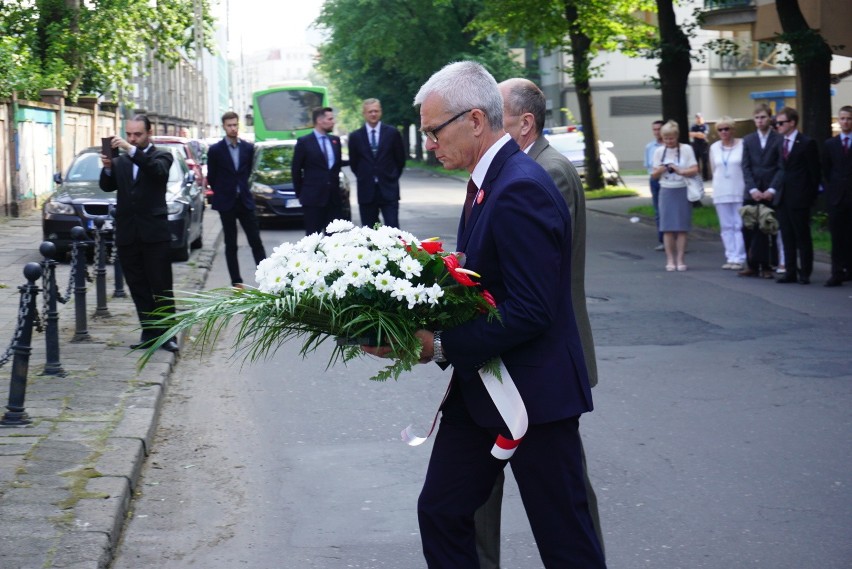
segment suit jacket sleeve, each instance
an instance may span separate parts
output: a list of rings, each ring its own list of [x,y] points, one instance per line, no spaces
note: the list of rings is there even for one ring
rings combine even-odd
[[[170,169],[174,159],[173,155],[169,152],[156,150],[156,148],[149,152],[144,152],[137,150],[132,157],[129,156],[131,161],[139,167],[140,171],[145,173],[146,177],[153,183],[157,185],[165,185],[168,180]]]
[[[361,128],[351,133],[348,141],[349,159],[349,165],[353,173],[358,177],[358,170],[361,163],[361,159],[359,139],[361,131]]]
[[[109,174],[106,173],[106,168],[102,168],[99,180],[99,185],[102,190],[106,192],[113,192],[117,190],[117,183],[115,175],[115,170],[116,168],[115,161],[114,159],[110,169],[111,173]]]
[[[747,141],[743,140],[743,145],[742,168],[745,186],[744,193],[744,199],[748,200],[751,199],[750,191],[753,189],[758,189],[753,172],[753,160],[751,154],[751,141]]]
[[[294,150],[293,158],[291,168],[292,181],[297,198],[300,196],[304,179],[304,174],[303,172],[306,158],[305,145],[306,143],[304,137],[298,140]]]
[[[208,184],[215,193],[217,183],[220,164],[220,159],[219,155],[220,143],[218,142],[211,146],[208,152],[208,170],[207,174]]]
[[[393,143],[392,154],[400,176],[404,170],[407,158],[404,143],[402,137],[397,129],[393,127],[392,138]]]

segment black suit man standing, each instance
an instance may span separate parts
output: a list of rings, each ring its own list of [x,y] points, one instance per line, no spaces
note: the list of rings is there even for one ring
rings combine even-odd
[[[753,116],[756,131],[745,136],[743,140],[743,153],[742,166],[745,185],[744,201],[745,205],[760,205],[774,209],[777,202],[776,188],[780,188],[782,175],[780,167],[782,136],[773,130],[771,123],[771,108],[764,103],[756,105]],[[756,228],[744,228],[744,237],[747,254],[748,267],[739,272],[740,276],[760,276],[766,278],[773,278],[772,248],[776,242],[775,235],[765,235]]]
[[[208,152],[208,180],[213,191],[211,207],[219,212],[223,230],[226,261],[232,285],[237,288],[243,287],[237,256],[238,247],[237,238],[237,220],[243,228],[256,264],[267,257],[260,235],[256,217],[254,200],[249,187],[249,179],[253,165],[254,145],[239,138],[239,117],[234,111],[228,111],[222,117],[222,122],[226,135],[222,140],[212,145]]]
[[[797,281],[801,284],[809,284],[813,266],[813,245],[810,229],[811,209],[817,198],[820,180],[820,160],[817,142],[797,131],[799,116],[796,110],[786,106],[777,115],[776,125],[779,133],[783,136],[780,165],[783,172],[778,198],[778,219],[783,236],[784,250],[786,262],[786,275],[775,282],[783,284]]]
[[[402,138],[397,129],[381,123],[382,109],[379,99],[372,98],[362,101],[362,113],[366,121],[364,126],[351,133],[348,146],[349,150],[350,166],[357,179],[358,200],[361,224],[368,227],[374,226],[379,220],[380,210],[384,225],[399,227],[399,206],[400,192],[399,179],[402,174],[406,160],[405,150]]]
[[[165,329],[151,326],[151,313],[156,309],[163,309],[166,314],[174,312],[173,287],[167,207],[165,198],[169,174],[174,158],[170,152],[157,150],[148,140],[152,133],[150,120],[144,115],[137,115],[127,122],[126,132],[127,140],[115,136],[111,147],[125,152],[114,159],[101,154],[103,167],[99,182],[101,189],[108,192],[117,191],[117,201],[115,215],[115,241],[124,276],[131,293],[142,329],[140,343],[131,345],[135,350],[164,333]],[[179,347],[173,338],[161,346],[168,351],[177,352]]]
[[[344,164],[342,160],[340,138],[331,134],[334,128],[334,115],[331,107],[313,109],[312,117],[315,127],[313,132],[299,138],[295,147],[291,169],[292,178],[295,192],[302,205],[306,235],[323,232],[326,226],[335,219],[341,217],[341,208],[339,178],[341,168]]]
[[[829,227],[831,238],[831,276],[824,285],[829,287],[840,286],[842,282],[852,279],[852,106],[844,106],[839,111],[838,116],[841,132],[839,136],[828,139],[825,143],[825,162],[823,171],[828,205]]]

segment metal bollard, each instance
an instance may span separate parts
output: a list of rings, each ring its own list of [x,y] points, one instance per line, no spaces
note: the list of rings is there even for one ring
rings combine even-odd
[[[0,426],[24,426],[32,423],[24,407],[25,400],[29,359],[31,351],[32,332],[37,309],[37,300],[39,289],[35,283],[42,275],[42,268],[39,263],[27,263],[23,271],[28,283],[19,287],[21,298],[19,317],[14,340],[11,348],[13,353],[13,364],[9,392],[9,401],[6,407],[7,411],[0,420]]]
[[[120,262],[117,248],[114,244],[113,264],[114,266],[114,289],[113,298],[123,298],[127,296],[124,287],[124,282],[123,271]]]
[[[80,342],[92,340],[87,329],[86,296],[87,289],[86,280],[86,248],[88,244],[85,240],[87,236],[86,232],[82,227],[76,226],[71,229],[71,235],[74,240],[73,246],[76,250],[75,254],[76,264],[74,268],[75,274],[75,291],[74,295],[75,311],[75,334],[70,342]]]
[[[96,255],[96,267],[95,271],[96,281],[96,301],[97,305],[93,316],[96,318],[101,317],[111,317],[107,305],[106,264],[106,245],[104,237],[106,232],[103,230],[104,222],[103,218],[98,218],[93,221],[96,228],[96,242],[97,246]]]
[[[42,375],[52,375],[65,376],[60,360],[59,329],[58,323],[59,317],[57,307],[57,301],[60,293],[57,286],[55,270],[58,262],[53,260],[57,249],[53,242],[46,241],[41,244],[39,251],[44,258],[42,262],[45,291],[43,291],[47,299],[46,303],[45,328],[46,361]]]

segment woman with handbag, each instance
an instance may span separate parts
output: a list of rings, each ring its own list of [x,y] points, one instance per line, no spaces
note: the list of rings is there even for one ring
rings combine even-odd
[[[687,271],[687,266],[684,261],[684,255],[686,248],[687,234],[691,228],[692,206],[687,197],[687,183],[686,178],[695,176],[698,172],[698,165],[691,145],[678,143],[679,127],[675,121],[670,120],[661,127],[663,143],[654,153],[652,177],[660,181],[659,207],[660,223],[660,230],[663,234],[667,271]]]
[[[725,249],[726,262],[722,265],[722,269],[742,271],[746,258],[743,230],[743,222],[739,212],[744,200],[745,184],[742,167],[743,149],[742,140],[735,137],[733,119],[726,116],[718,120],[715,127],[720,139],[710,146],[710,164],[713,174],[713,201],[719,221],[721,238]]]

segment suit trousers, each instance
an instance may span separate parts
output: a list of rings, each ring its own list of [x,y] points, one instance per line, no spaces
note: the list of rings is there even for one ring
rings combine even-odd
[[[340,204],[329,204],[326,206],[302,206],[305,231],[306,235],[310,235],[314,233],[323,233],[327,225],[336,219],[340,218],[342,214]]]
[[[168,313],[174,313],[173,284],[170,241],[147,243],[138,242],[128,245],[117,245],[118,257],[124,277],[130,291],[142,329],[141,338],[143,342],[160,336],[167,329],[151,326],[150,322],[160,317],[149,315],[156,309],[164,309]]]
[[[237,233],[237,220],[242,227],[251,250],[256,265],[266,258],[265,250],[259,232],[259,228],[255,212],[247,208],[239,199],[232,208],[226,211],[219,210],[223,231],[226,262],[232,284],[238,284],[243,282],[240,272],[237,254],[238,250]]]
[[[787,278],[810,278],[813,268],[813,246],[810,228],[810,208],[789,208],[782,205],[776,211],[783,239],[784,260]]]
[[[498,430],[479,427],[469,415],[459,390],[454,386],[443,407],[440,427],[436,436],[424,485],[418,501],[418,513],[423,548],[428,567],[432,569],[474,569],[480,566],[475,542],[474,513],[488,499],[498,475],[507,464],[490,454]],[[531,425],[510,461],[544,566],[549,569],[578,568],[587,569],[604,568],[605,564],[589,511],[584,482],[582,450],[578,430],[579,421],[577,417],[544,424]]]
[[[829,228],[831,239],[831,272],[833,277],[842,278],[852,276],[852,204],[848,199],[846,202],[828,208]]]
[[[383,202],[379,200],[372,203],[364,204],[358,203],[361,226],[372,227],[379,221],[379,213],[381,212],[382,221],[383,225],[392,227],[399,228],[399,203],[396,199],[390,202]],[[375,194],[379,195],[379,189],[376,188]]]

